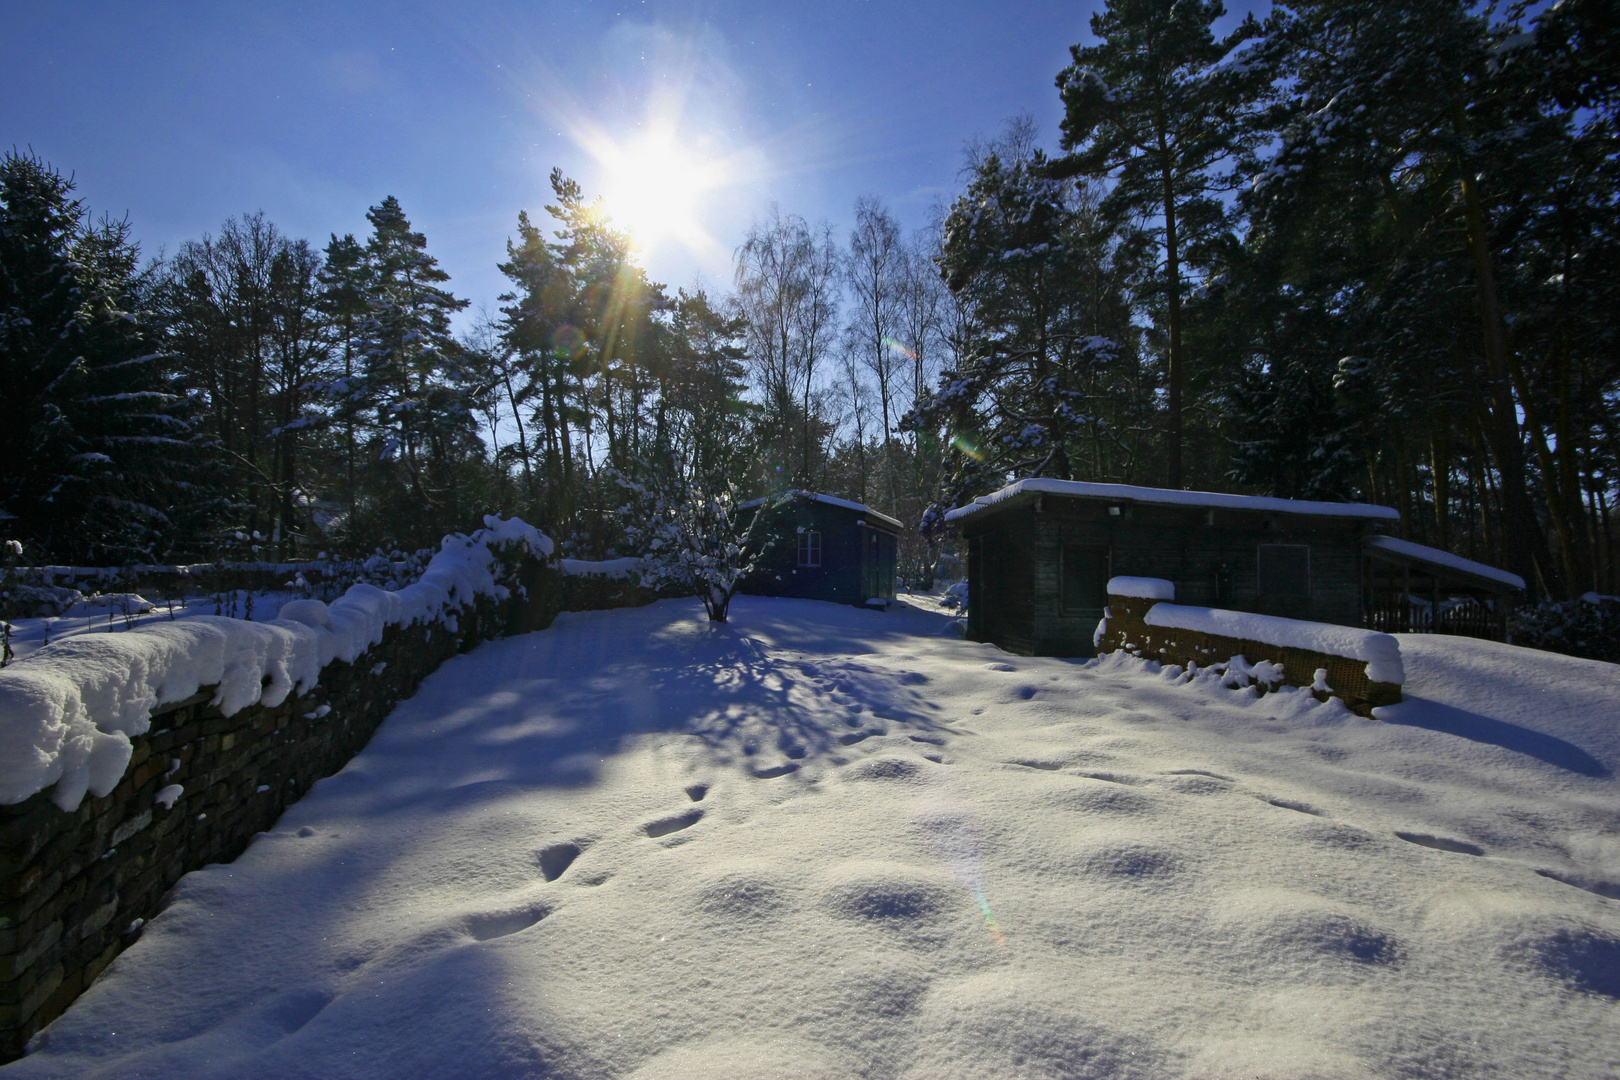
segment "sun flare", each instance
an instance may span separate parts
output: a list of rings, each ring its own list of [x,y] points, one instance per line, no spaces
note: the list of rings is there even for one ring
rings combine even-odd
[[[671,239],[693,248],[700,248],[712,243],[700,220],[704,196],[725,182],[721,165],[691,152],[673,129],[650,132],[626,143],[606,145],[596,152],[605,173],[604,205],[611,220],[628,231],[641,248],[651,248]]]

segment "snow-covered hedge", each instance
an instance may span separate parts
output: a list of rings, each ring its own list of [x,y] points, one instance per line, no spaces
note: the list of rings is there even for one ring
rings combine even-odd
[[[1179,629],[1287,648],[1295,648],[1358,660],[1366,664],[1366,676],[1373,682],[1399,684],[1405,682],[1398,642],[1390,635],[1358,628],[1303,621],[1228,610],[1157,603],[1147,612],[1144,621],[1148,626]]]
[[[585,577],[605,577],[615,579],[623,579],[633,575],[639,576],[644,566],[644,560],[638,557],[626,557],[609,560],[593,561],[570,559],[557,560],[557,565],[565,575]]]
[[[1545,602],[1539,605],[1523,607],[1513,613],[1509,620],[1508,639],[1510,643],[1587,659],[1620,663],[1620,598],[1589,592],[1576,599],[1563,603]]]
[[[217,686],[214,702],[226,717],[257,702],[273,706],[316,685],[322,668],[336,659],[351,663],[381,639],[384,627],[437,620],[456,632],[456,612],[482,594],[505,600],[510,591],[497,580],[498,555],[504,552],[548,557],[554,548],[549,538],[518,519],[485,518],[486,528],[469,536],[447,536],[419,581],[395,592],[359,583],[330,605],[309,599],[285,604],[277,620],[260,623],[217,617],[199,617],[140,627],[126,633],[79,637],[56,643],[0,671],[0,804],[15,804],[54,784],[53,801],[64,810],[75,810],[87,791],[100,796],[112,790],[124,773],[132,753],[130,738],[148,730],[152,708],[190,697],[204,687]]]

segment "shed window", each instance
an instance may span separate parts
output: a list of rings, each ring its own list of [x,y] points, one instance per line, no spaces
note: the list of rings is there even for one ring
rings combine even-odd
[[[1310,598],[1310,549],[1308,545],[1262,544],[1258,546],[1258,594],[1263,597]]]
[[[1108,554],[1106,548],[1087,546],[1064,546],[1062,553],[1061,576],[1061,602],[1064,612],[1076,612],[1103,608],[1106,604],[1106,588],[1108,577]]]
[[[808,530],[799,532],[798,541],[798,565],[802,567],[820,567],[822,563],[822,539],[820,531]]]

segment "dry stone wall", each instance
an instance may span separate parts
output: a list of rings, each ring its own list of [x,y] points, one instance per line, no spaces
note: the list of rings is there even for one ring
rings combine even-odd
[[[1327,692],[1342,699],[1351,710],[1366,717],[1374,707],[1401,702],[1401,685],[1369,680],[1364,661],[1301,648],[1288,647],[1170,627],[1151,626],[1146,623],[1147,614],[1158,600],[1109,594],[1107,616],[1098,641],[1099,654],[1119,650],[1168,665],[1208,667],[1241,655],[1251,664],[1267,661],[1282,667],[1287,685],[1310,688],[1317,684],[1316,671],[1326,671]]]
[[[388,714],[443,662],[485,640],[549,626],[563,602],[562,575],[532,560],[520,573],[525,588],[506,602],[484,597],[457,612],[452,633],[442,621],[390,627],[352,666],[339,660],[324,668],[314,689],[274,707],[250,706],[226,718],[211,704],[212,688],[154,711],[150,732],[133,738],[133,758],[119,785],[105,797],[86,797],[74,812],[63,812],[45,790],[16,805],[0,806],[0,1064],[21,1055],[29,1038],[66,1009],[160,910],[166,893],[183,875],[204,865],[234,859],[318,779],[338,771],[368,740]]]

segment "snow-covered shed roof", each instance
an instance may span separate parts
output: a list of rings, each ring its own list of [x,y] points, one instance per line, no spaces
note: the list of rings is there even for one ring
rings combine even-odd
[[[818,502],[860,512],[896,531],[902,531],[904,527],[900,521],[883,513],[875,511],[863,504],[827,495],[799,490],[793,490],[785,493],[794,498]],[[739,509],[750,509],[764,504],[766,500],[762,497],[739,504]]]
[[[1364,549],[1374,557],[1401,565],[1413,565],[1430,572],[1441,571],[1440,576],[1482,579],[1492,585],[1522,590],[1526,587],[1523,578],[1518,575],[1438,549],[1389,536],[1377,535],[1363,538]]]
[[[1023,495],[1047,494],[1124,503],[1142,503],[1305,515],[1388,520],[1399,520],[1398,510],[1378,505],[1322,502],[1145,487],[1110,483],[1068,481],[1046,478],[1029,478],[1016,481],[990,494],[947,512],[946,521],[955,522]]]

